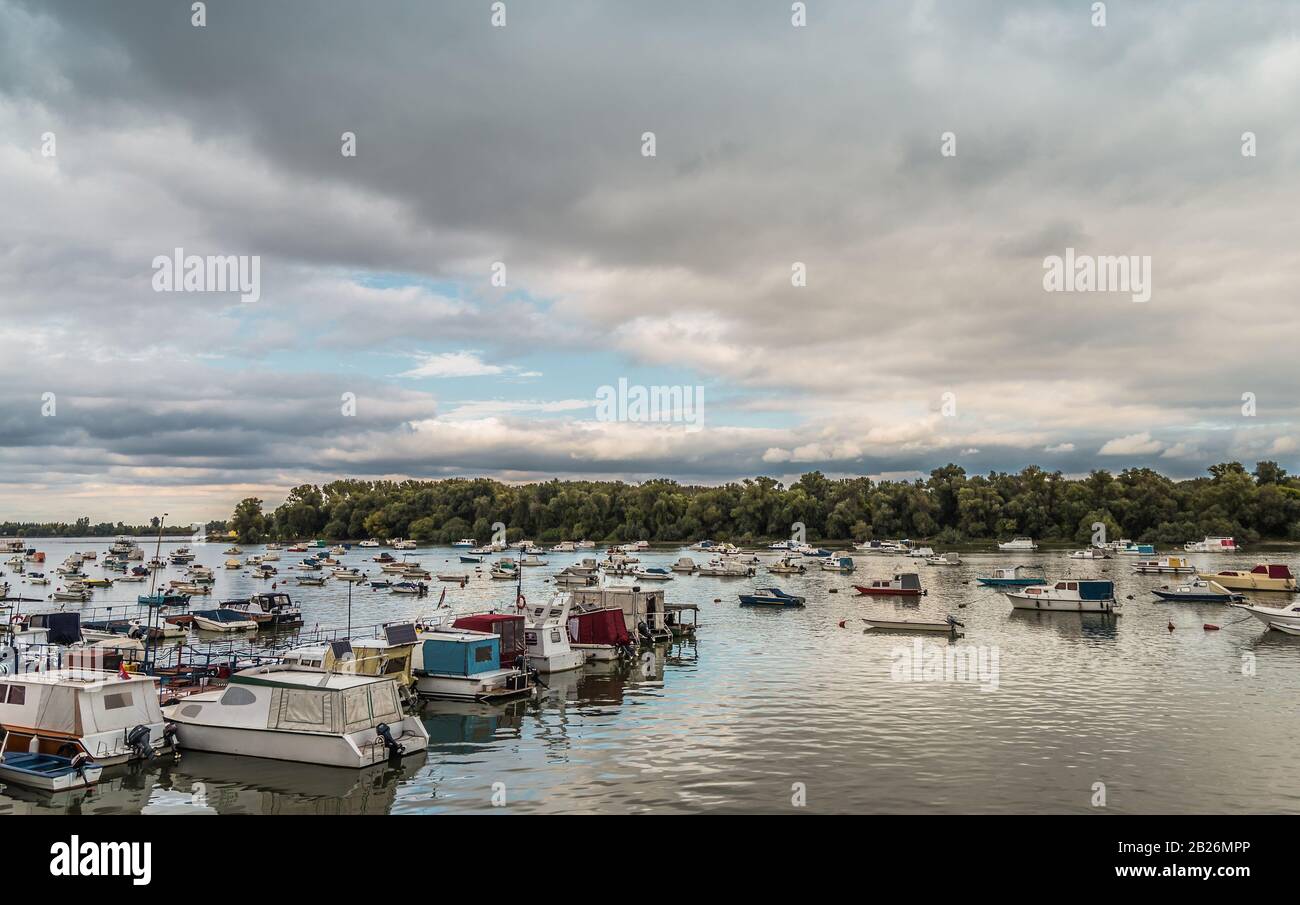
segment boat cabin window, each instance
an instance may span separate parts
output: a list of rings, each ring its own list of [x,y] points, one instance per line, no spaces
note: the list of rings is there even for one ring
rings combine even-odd
[[[227,706],[237,706],[255,703],[256,697],[253,693],[244,688],[236,686],[230,686],[221,698],[220,703]]]
[[[475,649],[475,662],[481,663],[484,662],[489,662],[492,658],[492,651],[490,646],[481,646]]]
[[[131,693],[127,691],[117,693],[107,694],[104,697],[104,706],[105,710],[121,709],[131,707],[133,702]]]
[[[551,642],[558,644],[561,640],[561,636],[559,630],[552,630],[550,634],[550,638]]]
[[[1077,582],[1067,582],[1067,589],[1072,590],[1078,590],[1078,586]]]
[[[1059,590],[1064,590],[1067,586],[1065,582],[1058,582],[1055,588]]]
[[[25,703],[25,686],[19,685],[9,685],[7,686],[0,686],[0,703],[7,703],[13,705],[21,705]]]

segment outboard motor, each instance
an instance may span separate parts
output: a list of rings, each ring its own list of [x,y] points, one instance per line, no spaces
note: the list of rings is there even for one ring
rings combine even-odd
[[[163,743],[170,748],[174,755],[174,759],[178,761],[180,758],[180,753],[177,741],[177,727],[175,723],[169,722],[164,724],[163,739]]]
[[[647,642],[652,642],[653,638],[649,625],[644,620],[637,623],[637,630],[638,636]]]
[[[126,737],[126,746],[140,758],[149,761],[153,760],[154,754],[153,749],[150,743],[151,732],[148,726],[139,725],[130,730]]]
[[[391,733],[390,727],[385,723],[379,723],[376,729],[380,741],[382,740],[388,752],[390,759],[394,760],[400,758],[405,750],[404,746],[396,742]]]
[[[80,752],[71,759],[71,765],[79,778],[85,780],[85,767],[93,762],[86,752]]]

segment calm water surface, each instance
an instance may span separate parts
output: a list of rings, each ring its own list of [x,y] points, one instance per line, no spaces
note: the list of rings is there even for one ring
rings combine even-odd
[[[1054,554],[964,554],[961,567],[931,567],[901,558],[859,555],[854,576],[811,570],[807,575],[728,579],[680,576],[665,585],[669,602],[701,605],[699,638],[646,654],[630,669],[593,668],[552,678],[543,698],[501,706],[429,702],[422,710],[431,748],[397,766],[359,772],[197,753],[146,768],[116,767],[94,791],[52,796],[0,788],[0,813],[403,813],[492,811],[493,783],[503,783],[508,810],[522,812],[601,812],[792,811],[793,785],[802,782],[810,812],[1300,812],[1300,793],[1291,780],[1293,753],[1300,745],[1300,638],[1280,635],[1220,605],[1158,603],[1148,589],[1178,581],[1175,576],[1133,576],[1131,557],[1092,563]],[[967,627],[958,645],[997,655],[996,687],[989,681],[896,681],[890,670],[918,638],[931,657],[948,646],[943,638],[862,632],[861,615],[882,610],[903,615],[956,615]],[[975,576],[1018,562],[1044,565],[1050,577],[1111,577],[1125,605],[1122,617],[1014,612],[1004,596],[974,584]],[[427,569],[471,574],[467,588],[433,582],[430,598],[420,601],[361,588],[352,595],[354,626],[431,613],[444,586],[453,609],[470,611],[512,602],[514,587],[457,562],[457,550],[428,547],[416,552]],[[302,604],[308,625],[335,626],[347,621],[347,587],[298,588],[282,574],[303,555],[281,551],[280,586]],[[929,595],[909,604],[855,597],[852,582],[891,574],[895,566],[918,570]],[[245,570],[223,570],[225,545],[209,544],[194,549],[219,575],[212,602],[270,588]],[[740,609],[737,593],[768,584],[808,597],[804,611]],[[551,555],[552,566],[526,569],[523,591],[534,602],[553,593],[548,576],[592,551]],[[107,541],[33,541],[54,568],[71,550],[106,550]],[[142,585],[123,584],[97,593],[83,608],[133,600]],[[1192,560],[1207,568],[1252,566],[1254,558],[1203,555]],[[676,549],[641,554],[647,565],[668,565],[680,555],[706,556]],[[353,549],[342,561],[377,573],[372,550]],[[5,578],[26,596],[43,596],[51,589],[24,586],[11,574]],[[1104,783],[1106,808],[1092,807],[1095,783]],[[1292,595],[1258,595],[1267,605],[1280,605]],[[1290,552],[1268,559],[1298,565]]]

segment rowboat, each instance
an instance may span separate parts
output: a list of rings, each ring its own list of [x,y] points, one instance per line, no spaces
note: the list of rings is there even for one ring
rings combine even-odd
[[[962,634],[963,624],[950,615],[941,620],[882,617],[863,617],[862,621],[870,628],[889,631],[938,632],[948,633],[956,635]]]
[[[774,587],[756,589],[752,594],[739,594],[740,606],[792,607],[796,608],[805,606],[805,597],[792,595]]]
[[[90,760],[86,754],[80,753],[71,758],[52,754],[9,751],[0,756],[0,780],[7,784],[22,786],[48,792],[57,792],[90,786],[98,781],[103,770],[102,766]]]

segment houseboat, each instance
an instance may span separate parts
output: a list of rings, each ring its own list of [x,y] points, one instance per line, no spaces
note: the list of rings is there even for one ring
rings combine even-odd
[[[422,697],[437,699],[488,702],[496,702],[533,694],[534,686],[526,670],[518,666],[504,667],[501,661],[501,638],[499,634],[460,628],[417,629],[417,644],[412,661],[416,691]]]
[[[1298,583],[1286,564],[1266,564],[1260,563],[1248,572],[1240,570],[1224,570],[1214,573],[1199,573],[1198,578],[1214,581],[1226,589],[1244,591],[1296,592]]]
[[[921,596],[925,593],[921,586],[918,573],[897,573],[890,579],[875,579],[864,585],[853,585],[859,595],[896,596]]]
[[[391,678],[347,673],[324,673],[287,664],[258,666],[235,673],[225,688],[191,695],[165,709],[167,716],[175,725],[179,748],[357,769],[428,748],[428,734],[419,718],[403,715],[398,683]]]
[[[150,676],[118,673],[92,668],[62,668],[39,672],[26,672],[0,678],[0,729],[8,734],[8,749],[70,757],[83,754],[104,767],[150,757],[170,744],[170,735],[159,706],[158,680]],[[94,661],[94,650],[82,650],[78,659]]]
[[[673,636],[666,617],[666,607],[663,589],[643,590],[638,586],[613,587],[580,589],[572,591],[573,606],[578,609],[618,607],[623,613],[626,629],[631,637],[643,644],[650,645],[669,642]]]
[[[1106,580],[1061,580],[1052,585],[1037,585],[1004,592],[1014,608],[1033,610],[1120,614],[1121,605],[1114,597],[1114,582]]]
[[[1132,543],[1117,551],[1118,555],[1127,556],[1154,556],[1156,552],[1155,546],[1151,544],[1134,544]]]

